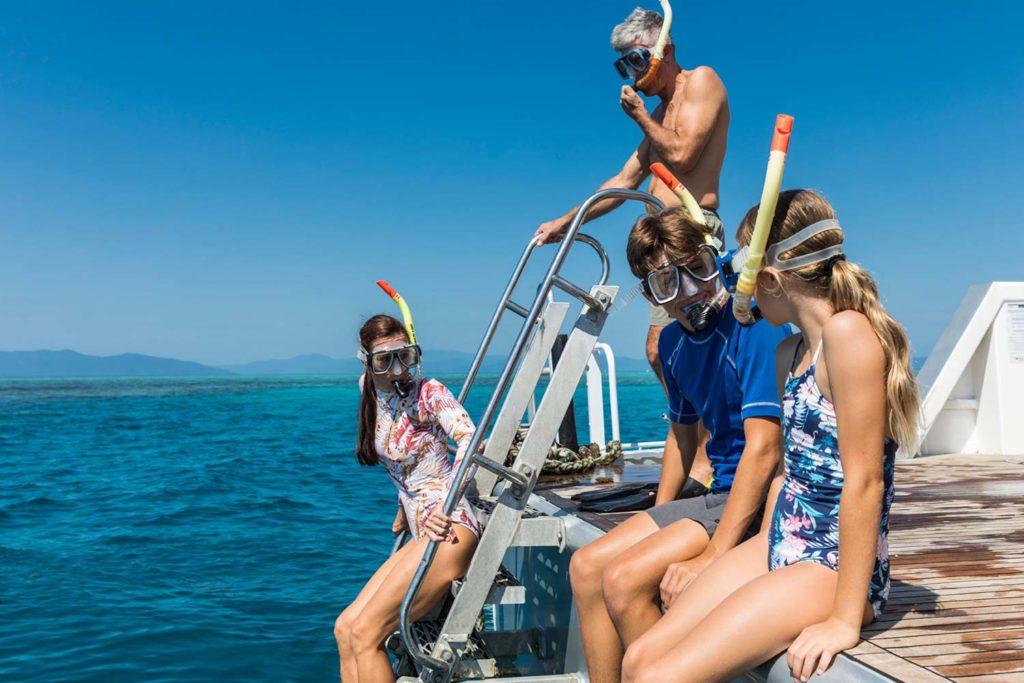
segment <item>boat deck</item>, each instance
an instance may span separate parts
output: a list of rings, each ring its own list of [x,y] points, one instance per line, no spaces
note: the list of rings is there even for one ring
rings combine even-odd
[[[983,456],[946,455],[897,462],[896,499],[892,509],[889,544],[892,572],[892,588],[885,614],[862,631],[863,641],[834,668],[850,671],[850,665],[868,675],[857,678],[914,682],[961,681],[967,683],[1024,682],[1024,456]],[[598,514],[578,511],[568,497],[579,491],[609,486],[609,479],[596,478],[571,480],[542,480],[535,493],[606,532],[633,513]],[[656,481],[657,468],[650,462],[618,470],[614,480]],[[784,665],[762,667],[761,675],[774,681]]]

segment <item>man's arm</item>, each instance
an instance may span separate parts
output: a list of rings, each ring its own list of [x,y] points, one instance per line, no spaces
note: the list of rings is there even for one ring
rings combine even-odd
[[[743,421],[746,441],[721,520],[703,556],[709,563],[739,544],[765,499],[767,491],[774,477],[780,458],[780,428],[778,419],[765,417],[752,417]]]
[[[636,189],[650,173],[648,166],[649,142],[645,139],[632,154],[619,173],[602,183],[598,190],[614,188]],[[535,232],[538,245],[560,241],[580,207],[576,206],[560,217],[542,224]],[[592,206],[584,222],[592,220],[608,213],[623,203],[623,199],[606,199]]]
[[[692,559],[670,565],[660,586],[661,598],[664,605],[669,607],[690,583],[706,568],[718,558],[740,543],[760,507],[777,464],[779,453],[779,423],[776,418],[750,417],[743,421],[746,443],[719,524],[704,551]]]
[[[672,422],[665,444],[658,489],[655,506],[675,500],[690,473],[699,444],[699,435],[696,423],[692,424],[679,424]]]
[[[657,154],[677,173],[686,173],[695,167],[712,132],[722,107],[726,101],[725,86],[715,72],[708,67],[699,67],[690,76],[677,111],[673,112],[671,106],[665,117],[666,126],[656,121],[647,111],[644,102],[630,86],[622,86],[621,104],[626,113],[636,121]]]

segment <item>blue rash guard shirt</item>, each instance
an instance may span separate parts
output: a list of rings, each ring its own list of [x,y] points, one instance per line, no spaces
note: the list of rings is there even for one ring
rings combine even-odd
[[[731,298],[703,332],[688,333],[677,320],[665,327],[659,337],[658,348],[669,400],[668,417],[677,424],[692,424],[701,419],[710,433],[707,452],[714,474],[711,490],[716,493],[729,492],[745,445],[743,421],[750,417],[782,418],[776,381],[775,354],[777,345],[791,333],[788,325],[777,328],[762,320],[751,326],[741,326],[733,316]]]

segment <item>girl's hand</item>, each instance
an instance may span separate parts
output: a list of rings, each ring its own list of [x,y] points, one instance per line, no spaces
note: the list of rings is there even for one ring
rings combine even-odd
[[[395,536],[407,530],[407,522],[403,506],[399,505],[395,519],[392,525],[392,532]]]
[[[826,621],[806,627],[789,648],[787,652],[787,659],[794,681],[806,682],[816,672],[820,674],[827,670],[838,653],[857,645],[860,640],[860,629],[834,617],[830,617]]]
[[[436,542],[452,541],[456,541],[456,537],[451,530],[451,518],[443,514],[443,504],[437,503],[429,512],[424,521],[424,528],[429,539]]]

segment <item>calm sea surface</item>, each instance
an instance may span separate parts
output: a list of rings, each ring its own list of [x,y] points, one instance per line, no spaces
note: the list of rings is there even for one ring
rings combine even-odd
[[[352,454],[358,393],[352,377],[231,378],[195,379],[0,380],[0,681],[328,681],[338,675],[332,622],[390,550],[396,492],[382,468],[359,467]],[[652,373],[619,376],[619,399],[624,440],[663,437],[663,397]],[[478,418],[494,383],[481,379],[469,401],[470,414]],[[586,425],[585,398],[577,393],[578,423]],[[460,378],[440,377],[456,391]]]

